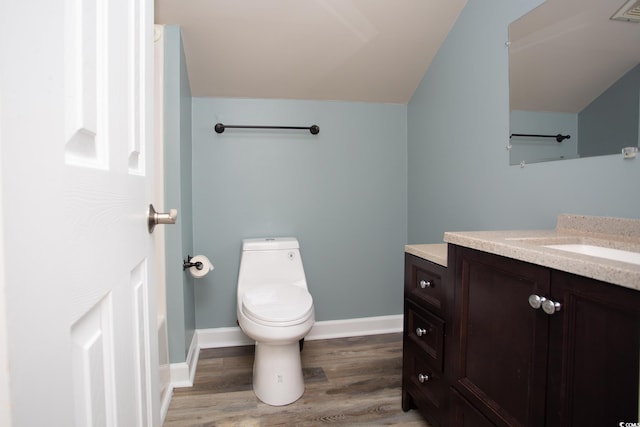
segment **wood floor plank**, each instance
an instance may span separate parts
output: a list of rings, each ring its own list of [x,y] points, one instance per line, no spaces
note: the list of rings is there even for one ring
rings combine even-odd
[[[275,407],[264,404],[255,397],[251,387],[253,356],[253,346],[246,346],[221,349],[207,349],[201,351],[193,387],[175,389],[165,421],[164,427],[247,426],[315,426],[332,425],[367,426],[380,425],[429,426],[417,411],[402,412],[401,404],[402,335],[390,334],[311,341],[305,342],[301,355],[305,382],[305,393],[298,401],[286,406]]]

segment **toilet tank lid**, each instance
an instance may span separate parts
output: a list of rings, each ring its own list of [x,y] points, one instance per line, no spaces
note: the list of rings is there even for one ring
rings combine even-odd
[[[299,249],[299,243],[297,239],[292,237],[280,237],[278,238],[264,238],[244,239],[242,249],[243,251],[260,250],[269,250],[292,249]]]

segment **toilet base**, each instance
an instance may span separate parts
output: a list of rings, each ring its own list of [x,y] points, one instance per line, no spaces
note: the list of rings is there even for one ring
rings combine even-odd
[[[297,340],[290,344],[276,345],[256,342],[253,371],[253,389],[256,396],[263,402],[269,405],[276,406],[286,405],[294,402],[300,398],[304,392],[304,380],[301,365],[299,342]]]

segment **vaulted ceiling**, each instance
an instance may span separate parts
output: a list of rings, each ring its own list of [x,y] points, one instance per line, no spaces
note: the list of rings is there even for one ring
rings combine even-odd
[[[467,0],[155,0],[156,23],[180,25],[191,87],[194,96],[364,101],[407,104]]]
[[[467,0],[155,0],[156,23],[180,25],[191,87],[192,96],[362,101],[407,104],[465,4]],[[510,27],[510,71],[512,108],[539,111],[578,112],[640,60],[640,24],[613,21],[608,18],[628,0],[548,0]]]

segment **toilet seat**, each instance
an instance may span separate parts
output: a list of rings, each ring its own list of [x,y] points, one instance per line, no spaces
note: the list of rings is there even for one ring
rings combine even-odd
[[[242,310],[248,318],[257,323],[270,326],[286,326],[298,324],[304,322],[309,316],[313,309],[313,299],[307,290],[298,286],[288,285],[266,285],[244,293],[242,300]]]

